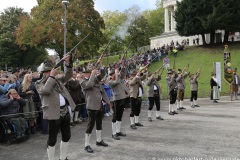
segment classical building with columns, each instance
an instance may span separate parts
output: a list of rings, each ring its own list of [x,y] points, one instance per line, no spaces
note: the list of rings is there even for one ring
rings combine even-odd
[[[185,37],[179,36],[175,29],[176,27],[176,23],[174,17],[175,12],[177,8],[177,1],[181,2],[183,0],[163,0],[163,5],[165,12],[164,11],[164,16],[165,32],[159,36],[153,37],[150,38],[150,47],[151,49],[160,47],[164,45],[170,45],[173,40],[174,44],[178,43],[181,44],[183,40],[189,41],[189,45],[194,45],[194,39],[196,44],[196,42],[197,37],[199,40],[199,44],[202,44],[202,39],[200,35]]]

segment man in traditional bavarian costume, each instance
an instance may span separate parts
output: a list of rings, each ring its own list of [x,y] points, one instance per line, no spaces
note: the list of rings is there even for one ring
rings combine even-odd
[[[170,70],[168,70],[166,80],[167,86],[168,84],[168,89],[170,97],[169,112],[168,114],[171,115],[178,114],[174,109],[174,105],[176,101],[177,95],[177,89],[176,74],[174,71]]]
[[[231,84],[231,101],[233,101],[233,96],[235,96],[235,100],[239,99],[237,98],[238,90],[240,82],[239,76],[238,76],[236,72],[237,72],[237,68],[234,68],[233,73],[233,82]]]
[[[177,97],[178,95],[177,106],[177,110],[178,110],[187,109],[183,107],[183,103],[185,88],[186,84],[185,83],[185,78],[189,75],[187,74],[189,73],[185,72],[187,68],[185,67],[183,70],[183,71],[180,69],[178,69],[178,77],[176,79],[178,89],[178,93]]]
[[[200,75],[200,70],[199,68],[197,72],[194,76],[194,74],[190,74],[189,76],[190,78],[189,80],[191,92],[191,96],[190,100],[191,106],[192,108],[199,107],[201,107],[197,104],[198,88],[198,81],[197,79]]]
[[[212,73],[212,77],[210,81],[211,91],[211,101],[212,99],[214,103],[218,103],[217,99],[218,101],[220,96],[219,90],[220,86],[219,85],[216,77],[216,73]]]
[[[112,89],[113,93],[113,98],[114,102],[113,109],[114,112],[112,122],[112,138],[116,140],[118,140],[121,138],[118,136],[125,136],[127,135],[121,132],[121,127],[122,117],[124,109],[126,106],[126,97],[128,93],[129,95],[129,91],[124,82],[124,78],[126,75],[126,68],[125,68],[123,63],[121,63],[122,65],[120,70],[120,72],[118,68],[114,70],[114,69],[111,70],[109,74],[111,76],[109,80],[109,84]]]
[[[98,69],[96,68],[92,70],[92,69],[88,67],[84,72],[85,76],[85,78],[81,80],[80,79],[80,84],[84,93],[86,101],[86,105],[88,112],[88,122],[87,129],[85,133],[85,150],[89,153],[93,153],[93,149],[91,147],[89,143],[92,131],[94,127],[94,126],[96,122],[96,139],[97,137],[96,145],[101,146],[107,147],[109,145],[103,141],[101,137],[102,127],[102,118],[103,110],[102,101],[109,104],[110,102],[106,93],[102,86],[101,81],[104,78],[105,74],[105,70],[106,69],[102,68],[98,71]],[[96,63],[99,64],[101,59]]]
[[[148,72],[148,78],[146,83],[147,87],[147,93],[149,102],[148,115],[148,121],[152,122],[152,110],[155,102],[156,108],[156,119],[163,120],[163,119],[160,115],[160,87],[158,83],[159,80],[161,80],[161,77],[158,70],[157,74],[157,78],[155,78],[155,74],[153,74],[150,72]]]
[[[138,72],[135,70],[133,70],[131,74],[131,76],[129,80],[130,92],[130,100],[131,106],[130,121],[131,125],[129,126],[133,129],[137,129],[136,125],[137,126],[144,126],[140,123],[139,122],[139,115],[141,111],[141,107],[143,92],[142,79],[143,81],[146,77],[146,74],[144,73]]]
[[[67,160],[66,154],[69,142],[71,136],[70,129],[70,115],[68,109],[69,105],[73,111],[75,108],[75,104],[70,95],[67,89],[65,88],[64,83],[68,81],[72,76],[72,67],[69,63],[69,55],[67,55],[63,57],[67,69],[66,73],[60,78],[56,76],[58,72],[58,68],[54,69],[51,61],[46,61],[39,67],[39,71],[43,71],[43,78],[36,82],[36,88],[40,96],[42,104],[43,112],[43,118],[48,120],[49,129],[48,146],[47,150],[48,154],[48,160],[55,160],[55,146],[57,139],[57,135],[60,129],[62,136],[62,140],[60,146],[60,160]]]

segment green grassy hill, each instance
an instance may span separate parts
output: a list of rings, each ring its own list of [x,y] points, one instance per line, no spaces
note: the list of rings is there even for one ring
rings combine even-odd
[[[213,62],[221,62],[221,74],[222,80],[221,95],[229,95],[230,88],[228,84],[223,77],[223,57],[224,45],[216,45],[212,46],[205,46],[207,47],[200,46],[192,47],[188,47],[183,51],[179,51],[175,61],[176,69],[180,68],[183,69],[187,64],[191,58],[193,58],[189,66],[189,71],[194,74],[203,62],[204,63],[201,69],[201,73],[198,79],[199,83],[199,88],[198,97],[210,97],[210,86],[211,72],[213,72]],[[240,45],[239,41],[234,43],[229,43],[229,50],[231,54],[231,58],[232,68],[238,67],[238,74],[240,74]],[[162,87],[163,95],[163,99],[168,97],[167,89],[165,80],[166,74],[165,70],[162,75],[162,80],[159,81]],[[152,64],[147,70],[154,72],[162,65],[162,61]],[[190,90],[189,79],[188,76],[185,80],[186,84],[185,98],[190,98]],[[108,57],[108,63],[112,63],[115,61],[120,61],[118,56],[114,56]],[[174,56],[169,55],[170,63],[170,69],[173,66]],[[107,66],[107,58],[103,58],[103,64]]]

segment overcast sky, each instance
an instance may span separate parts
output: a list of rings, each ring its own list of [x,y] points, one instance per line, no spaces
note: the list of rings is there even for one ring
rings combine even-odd
[[[129,8],[133,5],[138,5],[141,9],[142,10],[150,9],[154,9],[157,7],[155,6],[156,0],[94,0],[95,2],[95,9],[101,13],[104,11],[109,10],[113,10],[111,11],[117,10],[121,11],[121,12]],[[23,8],[25,12],[30,12],[31,8],[32,8],[37,5],[37,0],[0,0],[0,12],[1,12],[8,7],[13,7],[18,6],[16,7]],[[68,1],[71,3],[71,0]]]

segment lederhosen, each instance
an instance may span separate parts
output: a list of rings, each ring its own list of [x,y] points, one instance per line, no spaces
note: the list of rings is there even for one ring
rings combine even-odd
[[[61,106],[60,107],[60,118],[57,120],[50,120],[48,121],[49,131],[49,135],[48,142],[47,142],[49,146],[55,146],[57,139],[57,135],[60,129],[62,136],[62,140],[63,142],[67,142],[69,141],[71,136],[70,127],[70,115],[68,111],[68,106],[69,104],[66,98],[64,98],[65,100],[65,105]],[[61,93],[61,91],[59,82],[56,80],[57,83],[54,85],[53,90],[57,91],[60,95]]]
[[[88,113],[88,123],[86,132],[87,134],[91,134],[93,129],[95,125],[96,122],[96,130],[102,130],[102,124],[103,110],[103,106],[101,102],[101,105],[100,110],[95,110],[87,109]],[[100,89],[100,93],[102,96],[102,89],[104,88],[100,88],[101,87],[103,86],[98,82],[99,88]]]
[[[155,102],[157,110],[158,111],[160,111],[160,102],[159,87],[156,85],[154,83],[154,86],[156,86],[156,90],[155,88],[153,97],[148,97],[149,102],[149,106],[148,110],[152,110],[154,105],[154,101]]]
[[[142,99],[139,94],[139,88],[138,90],[138,94],[137,92],[138,97],[137,98],[131,97],[130,98],[131,106],[131,110],[130,117],[139,116],[139,115],[141,111],[141,107]],[[140,83],[138,88],[140,87],[142,90],[142,95],[143,93],[143,88],[141,84]]]

